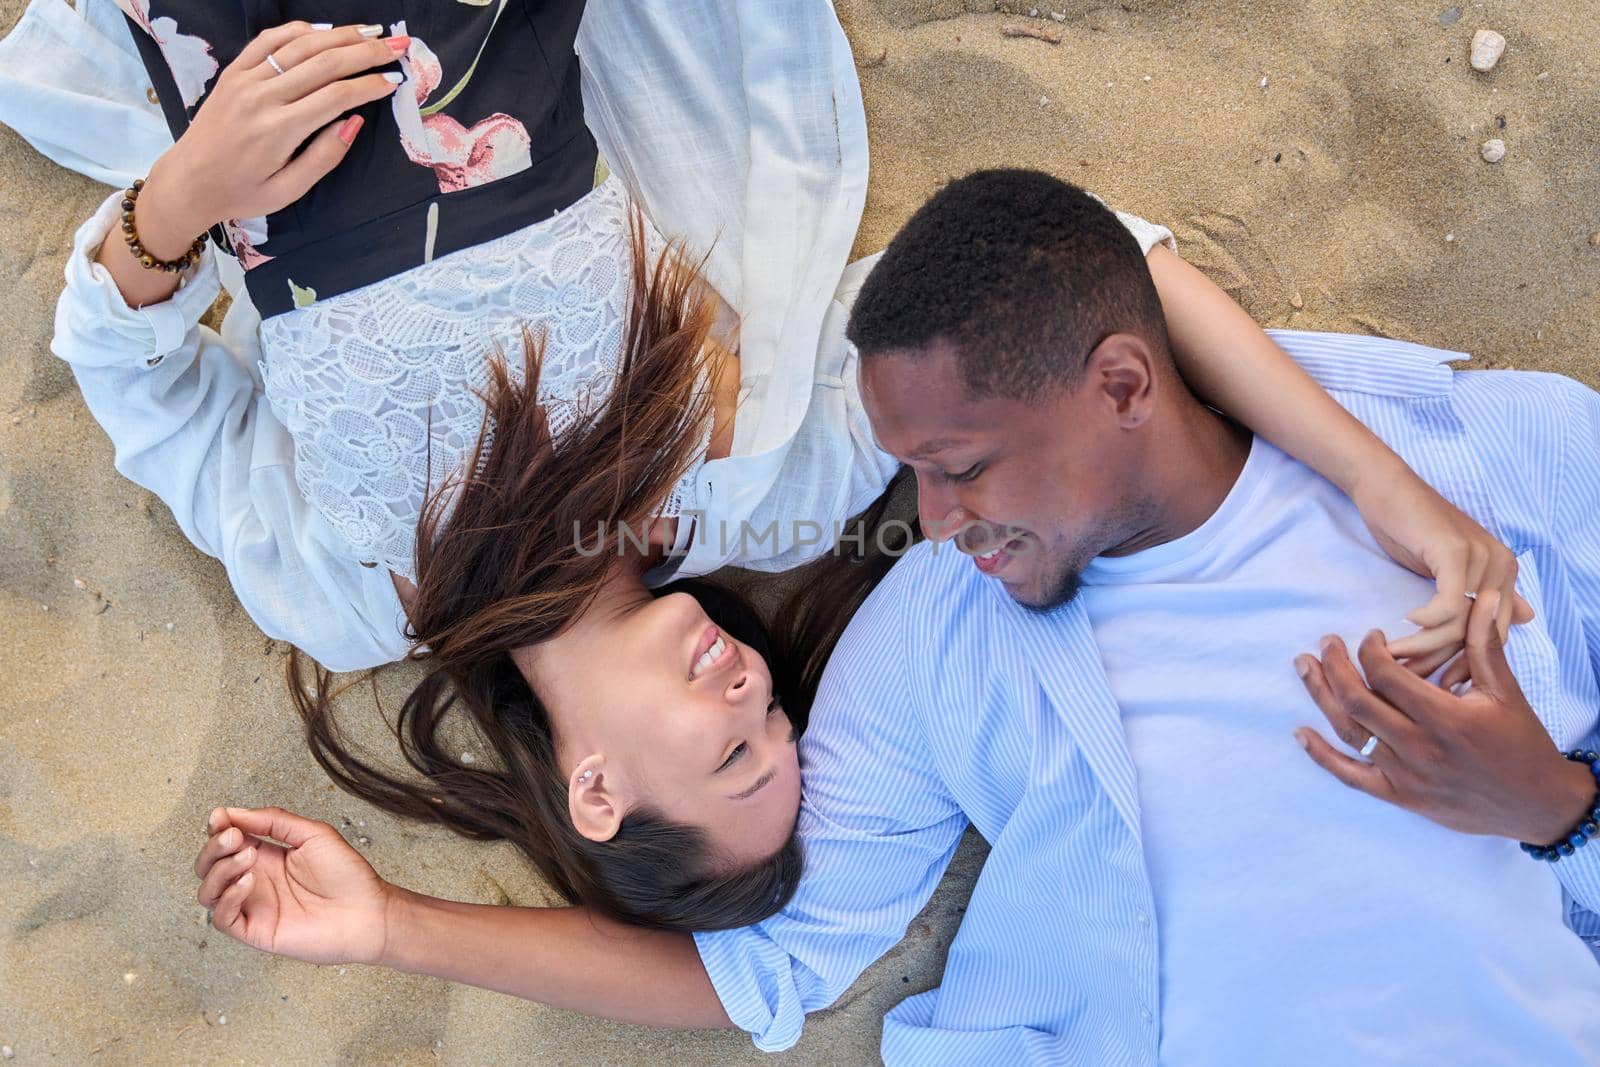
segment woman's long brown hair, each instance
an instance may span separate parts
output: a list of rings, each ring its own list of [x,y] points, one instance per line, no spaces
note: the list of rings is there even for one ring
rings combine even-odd
[[[291,690],[315,758],[342,788],[396,815],[437,822],[468,838],[511,840],[563,897],[637,924],[675,930],[710,930],[754,923],[781,908],[797,885],[801,859],[795,837],[762,863],[731,871],[719,868],[697,828],[670,823],[649,810],[630,812],[612,841],[593,842],[578,834],[569,819],[566,778],[558,764],[551,718],[511,660],[510,652],[557,636],[586,609],[618,562],[618,531],[641,529],[692,463],[712,414],[706,371],[716,305],[696,266],[671,247],[652,264],[644,256],[641,221],[635,218],[631,308],[616,382],[604,407],[553,441],[538,395],[541,343],[525,337],[522,381],[515,381],[502,360],[492,360],[484,427],[461,476],[432,495],[419,523],[416,558],[417,591],[409,612],[415,659],[428,669],[390,726],[414,775],[399,774],[353,753],[332,715],[333,682],[319,666],[307,680],[298,657],[291,658]],[[760,649],[766,645],[758,617],[731,594],[692,585],[717,624]],[[459,709],[497,755],[493,765],[463,763],[445,743],[446,721]],[[596,530],[607,531],[599,552]]]

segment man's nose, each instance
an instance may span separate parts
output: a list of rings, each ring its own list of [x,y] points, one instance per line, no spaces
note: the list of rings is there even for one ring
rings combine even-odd
[[[923,535],[935,542],[947,541],[957,534],[970,517],[969,513],[959,505],[943,479],[928,477],[919,473],[917,477],[918,505],[918,514]]]

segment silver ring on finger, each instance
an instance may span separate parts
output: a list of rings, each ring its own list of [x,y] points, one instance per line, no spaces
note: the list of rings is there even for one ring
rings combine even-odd
[[[1476,601],[1479,594],[1475,591],[1468,590],[1464,592],[1464,596],[1470,601]]]
[[[286,73],[285,68],[282,67],[273,54],[270,51],[266,56],[266,61],[278,75],[282,75]]]
[[[1364,758],[1370,758],[1375,751],[1381,740],[1373,733],[1367,740],[1359,750],[1359,754]]]

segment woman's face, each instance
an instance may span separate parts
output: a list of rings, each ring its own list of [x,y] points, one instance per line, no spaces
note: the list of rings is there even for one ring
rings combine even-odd
[[[578,831],[596,840],[610,839],[630,809],[646,805],[667,820],[701,828],[718,857],[732,866],[758,861],[778,851],[793,830],[801,792],[795,734],[774,696],[768,665],[754,650],[721,631],[690,594],[676,593],[660,597],[602,596],[568,632],[535,648],[523,671],[531,676],[554,721],[562,770],[568,777],[570,810]]]

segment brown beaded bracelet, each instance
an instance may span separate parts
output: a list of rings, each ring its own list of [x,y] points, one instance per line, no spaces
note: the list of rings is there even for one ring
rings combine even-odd
[[[132,186],[124,191],[121,203],[121,226],[124,238],[131,253],[144,268],[176,273],[187,269],[197,262],[205,247],[206,235],[202,233],[182,256],[175,260],[165,261],[156,258],[145,250],[138,236],[135,221],[136,202],[144,184],[143,178],[133,181]]]

